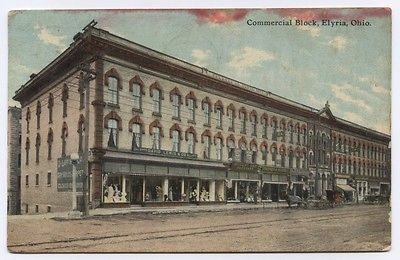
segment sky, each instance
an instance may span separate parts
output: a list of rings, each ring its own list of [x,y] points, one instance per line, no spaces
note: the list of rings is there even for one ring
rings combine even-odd
[[[199,10],[129,11],[125,10],[103,11],[18,11],[9,13],[9,104],[16,104],[11,99],[17,89],[29,79],[29,75],[38,72],[67,48],[72,41],[73,36],[94,18],[98,22],[97,27],[130,40],[250,85],[276,94],[318,109],[328,101],[333,115],[384,133],[390,134],[391,38],[391,20],[390,11],[385,9],[235,9],[233,10]],[[249,26],[246,22],[250,19],[254,21],[309,20],[314,19],[320,23],[322,19],[349,22],[354,19],[370,22],[371,26]]]

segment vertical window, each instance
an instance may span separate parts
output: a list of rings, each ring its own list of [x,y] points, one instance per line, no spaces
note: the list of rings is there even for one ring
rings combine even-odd
[[[205,120],[205,125],[208,125],[209,127],[210,123],[210,107],[209,103],[203,103],[203,107]]]
[[[278,148],[274,147],[272,149],[272,161],[274,166],[278,165],[277,164],[277,149]]]
[[[38,133],[36,137],[36,142],[35,146],[36,150],[36,163],[39,163],[40,147],[40,143],[41,141],[40,136]]]
[[[244,143],[243,142],[240,146],[241,154],[240,153],[240,158],[241,162],[245,163],[246,161],[246,147]]]
[[[188,141],[188,153],[190,154],[194,154],[194,134],[192,133],[188,133],[188,137],[187,135]]]
[[[306,132],[307,130],[304,128],[303,131],[303,146],[306,146],[306,135],[307,137]]]
[[[25,213],[28,213],[29,211],[29,205],[27,204],[25,204]]]
[[[50,93],[49,95],[48,104],[49,119],[49,123],[52,123],[53,119],[52,121],[53,117],[53,111],[54,101],[53,94]]]
[[[47,175],[47,185],[50,186],[51,184],[51,172],[48,172]]]
[[[37,121],[37,129],[40,129],[40,121],[41,109],[41,105],[40,101],[37,101],[36,111]]]
[[[232,109],[228,109],[228,114],[229,126],[229,130],[234,131],[234,111]]]
[[[217,127],[222,128],[222,112],[221,108],[219,108],[216,110],[217,116]]]
[[[272,136],[272,140],[276,141],[277,139],[277,126],[278,128],[277,123],[277,122],[275,119],[272,124],[273,130]]]
[[[132,84],[133,100],[133,108],[136,110],[141,110],[142,99],[141,86],[138,84],[134,84],[136,83]]]
[[[39,206],[37,203],[35,206],[35,213],[39,213]]]
[[[80,110],[81,109],[85,108],[85,95],[86,91],[82,88],[84,87],[80,88],[79,93],[80,97],[79,95]]]
[[[62,130],[62,156],[66,156],[66,152],[67,140],[67,136],[68,134],[66,124],[64,124]]]
[[[39,186],[39,174],[36,174],[35,177],[35,185],[38,186]]]
[[[28,187],[29,187],[29,175],[26,175],[25,178],[25,186]]]
[[[290,137],[290,141],[289,139],[290,143],[293,143],[293,139],[294,131],[293,125],[289,125]]]
[[[217,160],[222,160],[222,140],[221,138],[217,138],[216,141],[216,154]]]
[[[210,157],[210,143],[211,145],[210,137],[208,136],[204,136],[204,157],[205,159],[209,159]]]
[[[268,130],[267,131],[268,127],[268,120],[267,118],[263,118],[262,121],[263,133],[262,137],[265,138],[267,138]]]
[[[180,117],[180,96],[175,94],[173,95],[172,96],[173,113],[173,117],[177,119],[181,118]]]
[[[85,131],[84,124],[84,120],[80,120],[78,127],[78,152],[81,153],[82,153],[84,149],[83,150],[84,142]]]
[[[51,160],[52,158],[52,150],[53,136],[53,132],[51,128],[49,130],[47,144],[48,142],[48,160]]]
[[[160,114],[161,110],[160,103],[161,96],[160,95],[160,90],[156,89],[153,89],[153,112],[156,114]]]
[[[108,132],[109,130],[108,136],[109,134],[108,143],[108,147],[113,148],[117,148],[118,140],[118,124],[117,120],[113,119],[109,119],[108,122]]]
[[[251,147],[252,154],[250,155],[252,156],[251,159],[252,163],[255,164],[257,163],[257,147],[254,143]]]
[[[26,125],[27,127],[26,132],[29,133],[30,125],[30,120],[31,116],[30,109],[28,106],[26,116]]]
[[[30,145],[30,141],[28,137],[26,140],[25,148],[26,154],[25,158],[26,160],[26,165],[30,164],[29,163],[29,155]]]
[[[297,132],[297,144],[300,144],[300,134],[301,134],[300,130],[300,126],[297,126],[296,130]]]
[[[281,167],[285,167],[285,154],[283,151],[281,154]]]
[[[50,213],[51,211],[51,206],[47,206],[47,213]]]
[[[133,132],[132,141],[132,150],[134,150],[138,148],[141,148],[142,139],[141,126],[141,125],[136,123],[132,125],[132,134]]]
[[[160,140],[161,142],[160,135],[160,128],[158,127],[153,127],[153,141],[152,148],[156,150],[159,150],[160,148]]]
[[[266,146],[263,146],[261,150],[262,155],[262,159],[265,166],[267,163],[267,157],[268,153],[267,148]]]
[[[195,121],[195,104],[194,99],[190,98],[189,100],[188,98],[188,102],[189,116],[189,120],[191,121]]]
[[[180,134],[178,130],[174,130],[172,133],[173,142],[172,151],[177,152],[181,151],[180,150],[180,137],[179,133]]]
[[[69,95],[69,91],[67,86],[68,85],[64,84],[62,94],[62,99],[61,97],[63,104],[63,117],[67,117],[67,100]]]
[[[108,77],[108,89],[109,97],[108,101],[109,103],[117,105],[118,103],[118,79],[114,77]]]
[[[296,158],[296,168],[299,169],[300,167],[300,157],[297,153]]]
[[[289,153],[289,168],[294,168],[293,165],[294,154],[292,150],[290,150]]]
[[[251,122],[252,126],[252,134],[253,136],[257,136],[257,117],[258,116],[254,115],[253,114]]]
[[[233,159],[235,155],[235,144],[233,140],[229,140],[227,145],[228,149],[228,158],[229,158]]]
[[[241,133],[246,133],[246,117],[245,119],[246,115],[244,111],[243,113],[241,110],[240,115],[240,119],[241,129]]]

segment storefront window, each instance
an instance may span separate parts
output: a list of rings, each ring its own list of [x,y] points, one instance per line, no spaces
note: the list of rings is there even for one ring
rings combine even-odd
[[[122,191],[122,177],[120,176],[107,176],[109,175],[105,173],[103,181],[104,185],[103,188],[103,192],[104,198],[103,196],[104,203],[112,203],[125,202],[127,201],[126,197],[127,193]]]
[[[146,177],[145,184],[146,182],[145,189],[145,201],[154,202],[160,202],[164,201],[163,195],[163,191],[162,186],[163,178],[159,177]]]

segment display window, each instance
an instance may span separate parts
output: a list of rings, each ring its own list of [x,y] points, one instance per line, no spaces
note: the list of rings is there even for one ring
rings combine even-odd
[[[163,182],[163,178],[159,177],[146,177],[145,182],[145,201],[148,202],[160,202],[164,201],[163,191],[162,184]]]

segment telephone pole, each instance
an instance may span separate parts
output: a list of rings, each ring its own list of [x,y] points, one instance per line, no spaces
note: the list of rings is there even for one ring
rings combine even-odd
[[[83,84],[83,91],[85,91],[85,114],[84,129],[85,135],[83,155],[84,170],[83,187],[83,216],[89,216],[89,208],[88,189],[90,177],[89,162],[88,163],[89,149],[89,129],[90,107],[90,81],[94,80],[96,73],[90,67],[90,63],[86,62],[80,65],[81,71],[80,75],[81,79],[81,83]]]

